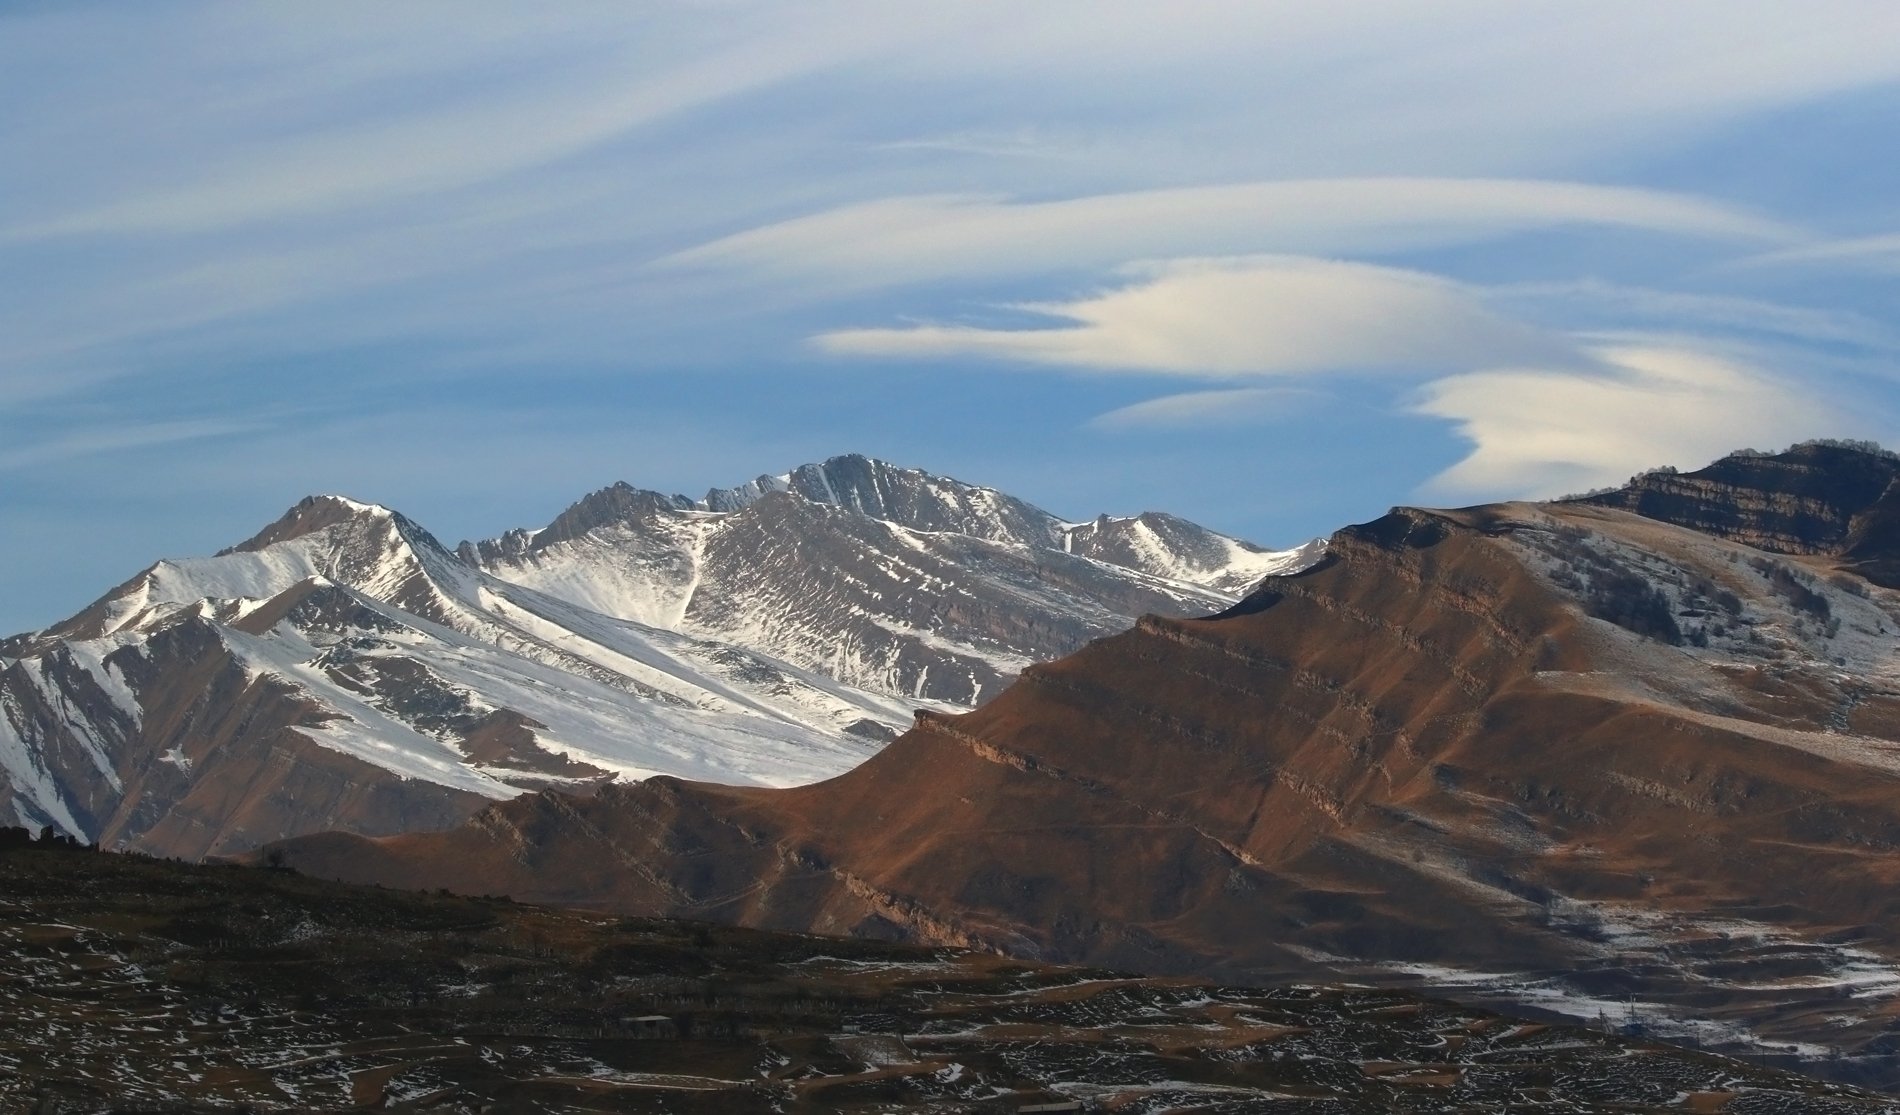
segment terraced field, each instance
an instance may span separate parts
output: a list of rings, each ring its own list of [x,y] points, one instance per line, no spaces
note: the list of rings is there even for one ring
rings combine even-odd
[[[130,856],[33,848],[0,854],[0,1111],[621,1111],[726,1112],[1102,1110],[1126,1113],[1581,1112],[1900,1113],[1900,1102],[1755,1066],[1584,1030],[1524,1022],[1400,992],[1321,986],[1238,989],[1011,962],[991,955],[785,935],[333,884],[274,870],[187,866]]]

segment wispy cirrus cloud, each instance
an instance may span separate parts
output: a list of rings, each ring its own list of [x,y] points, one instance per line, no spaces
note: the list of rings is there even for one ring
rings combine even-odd
[[[738,233],[667,257],[663,265],[737,268],[761,274],[856,285],[872,285],[1108,267],[1133,259],[1258,252],[1347,254],[1409,250],[1463,243],[1529,229],[1582,225],[1779,246],[1804,239],[1801,231],[1742,207],[1676,193],[1558,181],[1392,177],[1271,181],[1135,191],[1040,201],[964,196],[898,197],[848,205]]]
[[[1707,293],[1614,283],[1592,278],[1566,281],[1525,283],[1488,287],[1483,294],[1489,304],[1560,320],[1573,329],[1588,329],[1607,324],[1614,328],[1665,326],[1875,350],[1900,348],[1900,331],[1867,314],[1836,308],[1793,304],[1757,297]]]
[[[231,418],[195,418],[174,420],[138,422],[107,426],[92,426],[80,431],[15,444],[0,453],[0,471],[50,464],[77,458],[176,445],[183,443],[257,433],[271,427],[269,421]]]
[[[1759,267],[1783,265],[1840,265],[1892,271],[1900,270],[1900,232],[1830,240],[1797,245],[1753,256],[1740,262],[1740,266]]]
[[[349,81],[326,91],[335,114],[316,128],[258,138],[217,162],[160,170],[164,178],[116,200],[3,229],[14,240],[79,235],[201,233],[267,221],[312,217],[447,193],[560,161],[665,119],[840,63],[887,40],[862,28],[833,38],[738,36],[682,60],[665,62],[607,44],[578,44],[571,35],[557,38],[567,64],[534,70],[513,82],[463,88],[449,96],[410,93],[406,111],[364,113],[354,109]],[[476,58],[494,47],[484,38]]]

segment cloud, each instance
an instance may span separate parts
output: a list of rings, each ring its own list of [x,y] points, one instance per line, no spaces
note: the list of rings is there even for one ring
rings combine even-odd
[[[863,127],[807,146],[758,182],[763,197],[864,168],[837,162],[906,136],[993,148],[1017,164],[1022,134],[1089,134],[1096,181],[1155,184],[1354,172],[1498,173],[1502,166],[1575,165],[1580,143],[1595,150],[1767,104],[1794,103],[1900,76],[1892,41],[1900,16],[1884,2],[1839,4],[1828,17],[1760,0],[1655,5],[1607,0],[1569,18],[1502,0],[1416,6],[1379,1],[1305,7],[1220,3],[1149,4],[1108,2],[923,6],[816,0],[796,6],[566,4],[554,13],[442,4],[348,4],[344,20],[280,7],[213,6],[167,13],[28,5],[0,37],[0,65],[23,109],[0,128],[26,174],[10,206],[19,223],[46,232],[199,230],[442,193],[604,148],[651,123],[746,96],[759,117],[806,117]],[[1033,165],[983,188],[1023,188],[1049,169]],[[1566,152],[1570,162],[1522,158],[1525,147]],[[863,190],[824,188],[832,202]],[[716,119],[721,139],[745,131]]]
[[[1618,329],[1636,323],[1696,329],[1878,350],[1900,348],[1900,333],[1864,314],[1835,309],[1819,309],[1755,298],[1643,287],[1589,279],[1577,281],[1526,283],[1486,288],[1487,302],[1546,311],[1565,320],[1572,330],[1584,329],[1589,318]]]
[[[1796,246],[1754,256],[1740,262],[1740,266],[1762,266],[1820,264],[1837,264],[1866,267],[1888,271],[1900,269],[1900,232],[1870,236],[1835,240]]]
[[[1303,410],[1322,397],[1321,393],[1295,387],[1221,389],[1181,393],[1147,400],[1098,415],[1086,424],[1091,428],[1113,431],[1140,429],[1194,430],[1215,427],[1249,426],[1287,417]]]
[[[1503,362],[1570,362],[1576,355],[1560,341],[1492,313],[1460,285],[1422,273],[1355,263],[1288,257],[1259,257],[1239,260],[1175,262],[1144,281],[1080,300],[1022,307],[1072,324],[1041,328],[1003,329],[940,325],[835,331],[814,338],[821,349],[834,354],[918,358],[969,356],[1082,369],[1229,377],[1348,370],[1440,371]]]
[[[0,493],[11,594],[38,531],[12,529],[24,504],[123,508],[128,468],[142,491],[199,493],[139,520],[156,532],[220,502],[202,492],[255,484],[266,470],[290,493],[341,481],[383,500],[458,484],[435,505],[444,522],[533,467],[546,500],[680,460],[682,438],[587,437],[553,422],[505,442],[459,429],[400,453],[445,399],[512,413],[524,392],[583,401],[588,416],[621,429],[667,392],[718,396],[721,421],[688,436],[713,474],[753,475],[751,440],[785,428],[805,452],[860,448],[883,428],[853,405],[783,414],[795,376],[813,393],[887,391],[886,412],[961,397],[954,451],[973,461],[1020,450],[1026,474],[1083,504],[1118,505],[1155,455],[1225,478],[1234,463],[1196,436],[1095,437],[1075,425],[1134,398],[1196,388],[1265,389],[1258,370],[1139,383],[934,374],[884,379],[864,363],[785,350],[837,325],[1022,325],[1020,318],[957,318],[958,308],[1049,296],[1105,316],[1045,319],[1064,360],[1113,358],[1118,345],[1165,366],[1299,368],[1390,359],[1434,378],[1508,367],[1616,378],[1564,346],[1584,330],[1677,328],[1763,339],[1760,322],[1802,346],[1729,362],[1799,372],[1823,395],[1876,377],[1841,363],[1855,324],[1639,295],[1631,304],[1505,301],[1477,283],[1599,275],[1623,283],[1801,301],[1888,321],[1877,284],[1812,286],[1818,266],[1715,271],[1710,259],[1755,253],[1881,255],[1878,238],[1820,246],[1809,240],[1888,228],[1868,165],[1900,75],[1900,6],[1889,0],[1604,0],[1566,10],[1514,0],[1343,0],[1330,4],[1095,0],[899,5],[858,0],[636,4],[580,0],[556,8],[344,0],[320,5],[0,4],[0,238],[0,401],[16,413],[0,454],[68,453]],[[1443,247],[1402,261],[1468,281],[1407,293],[1399,283],[1333,281],[1301,343],[1274,345],[1249,298],[1198,337],[1187,277],[1117,272],[1131,259],[1259,253],[1350,258]],[[1310,459],[1320,437],[1402,462],[1368,478],[1336,469],[1300,495],[1324,516],[1441,467],[1451,426],[1362,411],[1310,434],[1288,422],[1253,452]],[[432,405],[343,445],[332,422],[279,421],[268,434],[134,428],[169,418],[245,421],[271,405],[391,412],[421,395]],[[1204,422],[1272,409],[1265,395],[1198,394],[1139,404],[1102,424]],[[1281,534],[1289,499],[1263,500],[1227,530]],[[1449,338],[1400,312],[1437,298],[1466,331]],[[1048,439],[1022,437],[1019,413],[1067,415]],[[1020,361],[1022,340],[991,329],[968,339]],[[109,564],[149,559],[148,543],[127,533]],[[1418,382],[1386,379],[1340,390],[1405,391]],[[110,450],[113,425],[150,445]],[[482,446],[447,477],[440,456]],[[1542,231],[1535,248],[1491,238]],[[1354,339],[1387,328],[1408,342]]]
[[[1426,386],[1416,412],[1451,420],[1474,447],[1465,458],[1427,483],[1424,491],[1442,496],[1540,498],[1621,483],[1634,473],[1661,465],[1699,466],[1734,449],[1754,445],[1780,445],[1815,436],[1844,436],[1866,431],[1870,419],[1850,416],[1815,396],[1814,390],[1722,358],[1683,347],[1628,347],[1608,348],[1597,353],[1610,371],[1595,373],[1525,369],[1479,371],[1441,379]]]
[[[1346,254],[1443,246],[1529,229],[1569,225],[1613,227],[1693,237],[1775,243],[1798,240],[1801,233],[1739,207],[1675,193],[1554,181],[1391,177],[1271,181],[1100,194],[1050,201],[961,196],[897,197],[844,206],[727,236],[662,260],[672,266],[735,267],[772,275],[877,284],[1113,266],[1131,259],[1257,252]]]
[[[777,75],[770,70],[748,73],[741,79],[704,66],[594,98],[575,88],[496,104],[474,104],[334,129],[318,137],[272,143],[213,169],[201,179],[9,231],[16,238],[127,233],[194,233],[444,192],[558,159],[609,139],[629,129]]]
[[[0,451],[0,470],[13,470],[97,455],[176,445],[182,443],[258,432],[269,428],[269,423],[257,420],[211,418],[121,423],[82,429]]]
[[[1011,129],[972,129],[956,132],[885,141],[874,145],[874,149],[889,152],[914,152],[981,157],[1046,159],[1076,157],[1081,149],[1074,139],[1048,135],[1041,129],[1025,125]]]

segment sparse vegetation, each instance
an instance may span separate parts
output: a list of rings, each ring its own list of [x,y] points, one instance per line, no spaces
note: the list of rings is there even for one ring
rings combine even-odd
[[[1625,569],[1606,567],[1593,572],[1583,603],[1587,612],[1645,637],[1680,646],[1684,639],[1668,596],[1639,574]]]
[[[1889,460],[1900,461],[1900,453],[1886,448],[1875,441],[1860,439],[1817,438],[1794,443],[1784,450],[1768,451],[1752,448],[1738,448],[1724,455],[1723,460],[1775,457],[1809,448],[1833,448],[1871,455]],[[1598,487],[1557,497],[1554,501],[1559,503],[1586,500],[1615,493],[1626,487],[1639,485],[1651,477],[1680,475],[1680,470],[1675,466],[1663,465],[1640,472],[1632,476],[1626,485]]]
[[[1752,448],[1736,449],[1727,454],[1726,458],[1755,458],[1777,456],[1807,448],[1817,447],[1841,449],[1872,455],[1891,460],[1900,460],[1900,453],[1887,449],[1875,441],[1860,439],[1816,438],[1794,443],[1783,451],[1764,451]]]
[[[1545,551],[1560,563],[1551,573],[1553,582],[1578,598],[1588,615],[1606,620],[1642,636],[1679,646],[1686,640],[1670,596],[1640,572],[1593,546],[1586,531],[1569,524],[1559,524],[1551,530],[1552,544]],[[1697,632],[1702,645],[1706,645],[1706,636]]]
[[[87,851],[97,851],[97,844],[84,844],[48,825],[41,828],[36,836],[32,830],[17,826],[0,827],[0,852],[4,852],[36,847],[44,850]]]
[[[83,850],[11,829],[0,859],[0,1002],[10,1021],[0,1040],[0,1111],[388,1111],[970,1112],[1003,1114],[1087,1091],[1083,1110],[1274,1106],[1291,1094],[1312,1110],[1478,1112],[1559,1107],[1580,1113],[1651,1110],[1659,1098],[1719,1088],[1784,1111],[1821,1099],[1845,1115],[1882,1111],[1877,1097],[1779,1072],[1571,1027],[1511,1022],[1474,1008],[1362,988],[1234,989],[1025,964],[979,954],[541,908],[496,900],[356,887],[247,867],[197,867]]]
[[[1783,563],[1767,557],[1750,558],[1750,566],[1767,579],[1770,589],[1787,600],[1795,610],[1825,623],[1831,619],[1831,607],[1825,596],[1815,590],[1810,579]]]
[[[1817,438],[1796,443],[1789,448],[1788,452],[1809,447],[1822,447],[1848,450],[1893,460],[1900,461],[1900,453],[1887,449],[1875,441],[1862,439]]]

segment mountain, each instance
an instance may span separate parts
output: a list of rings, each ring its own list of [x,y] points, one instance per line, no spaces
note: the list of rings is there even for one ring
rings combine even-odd
[[[617,485],[583,499],[543,529],[450,550],[401,513],[335,496],[309,497],[249,540],[210,558],[159,562],[63,624],[0,642],[0,817],[58,828],[83,840],[191,858],[240,850],[291,834],[336,829],[378,834],[449,827],[488,803],[548,786],[585,794],[609,779],[668,774],[735,784],[788,785],[818,780],[854,767],[909,722],[915,707],[963,708],[1000,689],[1020,667],[1125,627],[1144,611],[1203,612],[1229,605],[1250,573],[1315,559],[1313,548],[1276,555],[1160,515],[1071,526],[1011,496],[850,456],[692,501]],[[1096,535],[1126,539],[1119,558]]]
[[[844,456],[690,500],[617,485],[584,498],[543,529],[460,546],[463,558],[493,575],[604,614],[750,647],[848,684],[887,694],[970,707],[996,691],[1023,668],[1125,628],[1141,613],[1192,614],[1223,609],[1265,576],[1317,561],[1319,543],[1284,552],[1266,551],[1161,513],[1069,523],[1009,495],[858,456]]]
[[[1207,619],[1145,617],[1131,630],[1024,672],[1010,689],[962,716],[924,709],[903,737],[845,776],[776,791],[662,779],[608,787],[586,802],[546,792],[489,807],[455,830],[374,840],[325,834],[279,846],[292,864],[315,874],[758,926],[982,948],[1024,957],[1251,983],[1323,974],[1436,988],[1584,1018],[1635,1016],[1657,1033],[1738,1051],[1793,1054],[1838,1077],[1900,1083],[1900,593],[1869,580],[1900,556],[1885,540],[1893,460],[1860,448],[1823,445],[1722,461],[1695,474],[1641,478],[1623,492],[1577,501],[1436,511],[1406,508],[1335,534],[1317,565],[1268,580],[1238,605]]]

